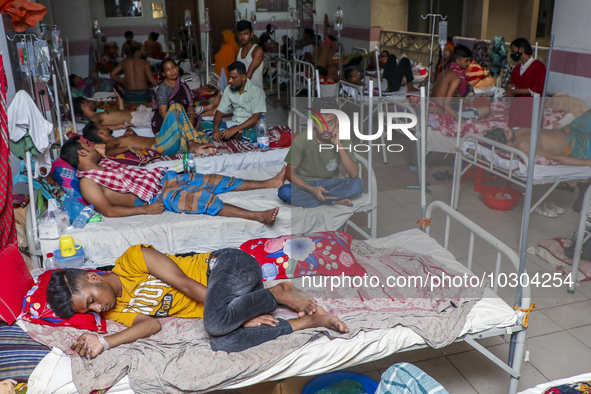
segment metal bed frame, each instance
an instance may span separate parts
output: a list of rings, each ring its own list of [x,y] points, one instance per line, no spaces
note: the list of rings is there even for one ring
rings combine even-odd
[[[586,223],[590,212],[591,192],[591,187],[588,187],[585,193],[579,221],[572,265],[571,278],[572,279],[569,285],[568,293],[574,294],[575,290],[575,284],[577,280],[577,275],[581,257],[582,248],[585,242],[591,238],[591,232],[586,235]]]
[[[296,97],[298,93],[299,93],[305,89],[308,89],[308,94],[309,98],[312,94],[310,90],[311,86],[308,80],[314,78],[314,71],[315,69],[313,64],[296,59],[293,59],[293,68],[292,73],[293,77],[292,82],[292,97]]]

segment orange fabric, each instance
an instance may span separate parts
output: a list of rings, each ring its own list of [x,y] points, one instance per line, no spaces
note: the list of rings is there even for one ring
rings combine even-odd
[[[236,60],[236,52],[241,48],[236,44],[234,34],[231,30],[224,30],[222,34],[226,42],[221,48],[219,52],[214,56],[215,60],[215,65],[216,73],[221,76],[222,69],[225,69],[226,76],[228,74],[227,67],[231,64]]]
[[[452,41],[447,41],[446,45],[450,50],[453,56],[453,52],[455,48],[455,47]],[[443,65],[441,64],[440,63],[437,69],[436,75],[439,75],[443,70]],[[451,58],[450,56],[450,60],[451,62]]]
[[[34,27],[34,25],[42,20],[47,12],[47,8],[45,6],[26,0],[14,0],[6,8],[6,3],[1,12],[10,14],[12,18],[12,24],[16,32],[23,32],[30,27]]]

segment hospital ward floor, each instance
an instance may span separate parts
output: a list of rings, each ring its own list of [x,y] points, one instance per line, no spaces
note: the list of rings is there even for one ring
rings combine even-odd
[[[571,295],[563,288],[532,289],[532,300],[538,306],[531,314],[527,338],[528,362],[523,363],[519,387],[520,391],[544,382],[590,372],[591,366],[591,282],[584,282],[577,286],[575,294]],[[367,375],[378,381],[382,373],[391,365],[403,361],[413,363],[442,384],[450,394],[498,394],[508,391],[509,375],[484,356],[465,343],[456,343],[442,349],[428,349],[399,353],[374,362],[359,365],[350,369]],[[408,154],[404,153],[389,153],[387,166],[383,164],[381,156],[375,155],[373,160],[378,186],[378,237],[418,227],[417,222],[421,214],[419,190],[405,190],[405,186],[418,184],[417,174],[408,171]],[[511,211],[502,212],[491,210],[485,206],[479,193],[474,192],[474,181],[468,180],[461,188],[459,211],[512,248],[517,251],[520,234],[523,200]],[[555,189],[547,199],[566,209],[565,213],[553,219],[536,214],[531,214],[528,246],[536,246],[542,240],[557,237],[570,237],[578,225],[579,216],[570,208],[580,193],[578,189],[573,192]],[[431,174],[437,171],[453,171],[453,155],[432,154],[427,177],[433,195],[427,195],[427,204],[436,200],[450,202],[452,180],[436,181]],[[473,270],[477,275],[495,270],[496,253],[492,247],[475,241]],[[460,262],[467,262],[469,232],[452,224],[449,249]],[[482,345],[503,360],[507,360],[510,336],[500,336],[479,341]],[[526,269],[530,273],[554,272],[554,268],[535,255],[527,255]],[[433,217],[431,235],[443,245],[445,220],[440,213]],[[286,124],[288,118],[280,108],[269,108],[268,124]],[[515,292],[508,288],[498,291],[508,304],[513,305]],[[534,186],[534,199],[539,198],[549,187]],[[353,220],[361,226],[366,226],[366,216],[358,213]],[[508,264],[503,264],[502,271],[509,274]]]

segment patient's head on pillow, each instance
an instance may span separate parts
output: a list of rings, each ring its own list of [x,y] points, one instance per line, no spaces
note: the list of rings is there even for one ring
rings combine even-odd
[[[483,135],[484,137],[500,143],[505,144],[507,143],[507,138],[505,130],[502,128],[495,128],[485,132]]]
[[[111,285],[103,280],[104,275],[101,275],[94,271],[83,270],[81,269],[67,268],[69,269],[56,270],[52,272],[47,288],[46,296],[49,304],[54,313],[60,318],[69,319],[76,313],[85,313],[92,311],[99,313],[106,312],[114,307],[116,303],[116,295]]]
[[[90,141],[96,143],[104,143],[103,139],[99,133],[99,126],[95,123],[91,121],[82,130],[84,138],[85,138]]]
[[[79,165],[79,159],[78,150],[84,149],[83,148],[78,135],[67,140],[62,147],[60,153],[60,158],[70,164],[73,168],[77,169]]]

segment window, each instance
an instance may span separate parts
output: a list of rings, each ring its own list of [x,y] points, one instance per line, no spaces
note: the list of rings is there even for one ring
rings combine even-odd
[[[288,12],[288,0],[256,0],[256,8],[257,12]]]
[[[103,0],[105,8],[105,14],[106,18],[134,17],[143,17],[142,9],[142,5],[141,0]]]

